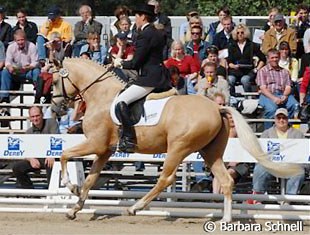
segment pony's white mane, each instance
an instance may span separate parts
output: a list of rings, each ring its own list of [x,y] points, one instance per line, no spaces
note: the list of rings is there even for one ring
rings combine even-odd
[[[67,57],[66,57],[63,62],[64,65],[67,63],[65,62],[82,63],[86,64],[86,66],[92,67],[99,70],[100,71],[104,72],[108,70],[111,67],[107,65],[98,64],[100,63],[87,59],[78,57],[71,58]],[[128,84],[120,78],[117,74],[112,71],[108,71],[107,74],[107,76],[111,76],[111,77],[115,78],[115,79],[123,84]]]

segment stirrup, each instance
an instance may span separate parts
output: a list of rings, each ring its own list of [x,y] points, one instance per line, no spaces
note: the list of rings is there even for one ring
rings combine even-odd
[[[130,153],[134,153],[135,151],[135,146],[136,146],[134,142],[130,139],[124,138],[126,139],[121,138],[119,141],[117,148],[118,153],[119,152]]]

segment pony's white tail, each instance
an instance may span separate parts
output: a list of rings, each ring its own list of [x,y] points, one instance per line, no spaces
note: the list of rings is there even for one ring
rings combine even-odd
[[[270,158],[268,154],[264,152],[257,138],[250,127],[240,113],[231,107],[221,107],[221,109],[228,113],[232,115],[238,137],[239,140],[244,149],[245,149],[263,166],[273,175],[277,177],[283,178],[287,178],[293,176],[298,175],[303,173],[303,169],[299,164],[289,163],[276,163],[270,160]]]

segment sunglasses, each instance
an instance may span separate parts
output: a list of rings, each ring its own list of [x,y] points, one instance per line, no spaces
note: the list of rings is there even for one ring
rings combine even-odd
[[[242,35],[245,33],[243,32],[237,32],[237,35],[241,34]]]
[[[283,119],[284,120],[288,120],[288,117],[284,116],[277,116],[276,119],[279,120]]]
[[[200,35],[202,33],[198,32],[191,32],[192,35]]]

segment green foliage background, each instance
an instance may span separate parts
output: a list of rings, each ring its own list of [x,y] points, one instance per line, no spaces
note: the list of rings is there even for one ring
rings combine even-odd
[[[161,0],[162,11],[171,16],[181,16],[186,14],[189,10],[196,9],[203,15],[208,16],[215,16],[218,8],[224,5],[228,5],[233,15],[243,16],[250,15],[252,16],[267,15],[268,9],[275,6],[280,8],[284,14],[288,15],[291,10],[294,10],[299,3],[304,3],[310,5],[310,0],[231,0]],[[143,3],[145,0],[69,0],[0,0],[0,5],[7,7],[7,15],[15,15],[16,10],[21,7],[25,8],[29,11],[29,15],[45,15],[49,5],[58,4],[62,9],[64,15],[68,16],[77,15],[77,9],[83,2],[91,5],[94,10],[96,15],[100,15],[107,16],[112,15],[117,5],[126,5],[133,9],[139,4]]]

